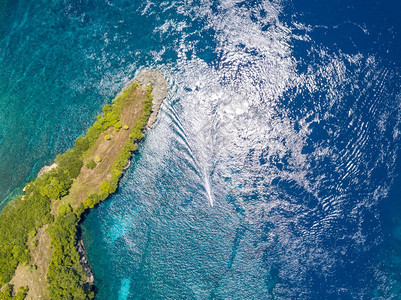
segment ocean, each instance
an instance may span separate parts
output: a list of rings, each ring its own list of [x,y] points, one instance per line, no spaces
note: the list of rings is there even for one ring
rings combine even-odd
[[[57,154],[65,151],[93,122],[104,104],[110,102],[126,83],[143,69],[162,70],[170,89],[155,126],[147,134],[121,182],[118,192],[90,212],[82,224],[82,232],[95,279],[98,299],[399,299],[401,295],[401,105],[401,3],[394,1],[322,1],[210,0],[184,1],[70,0],[56,1],[0,0],[0,196],[2,207],[21,191],[23,185],[36,176],[41,167],[52,162]]]

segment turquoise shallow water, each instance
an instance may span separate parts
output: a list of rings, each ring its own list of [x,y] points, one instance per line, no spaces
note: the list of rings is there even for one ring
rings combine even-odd
[[[0,196],[4,203],[57,154],[71,146],[74,139],[86,130],[102,107],[142,68],[162,69],[170,89],[156,125],[147,135],[115,195],[88,214],[81,227],[95,276],[99,299],[373,299],[397,299],[401,295],[400,202],[400,123],[401,119],[400,68],[401,26],[398,15],[400,6],[390,1],[379,3],[360,1],[162,1],[35,1],[20,0],[1,4],[0,53]]]

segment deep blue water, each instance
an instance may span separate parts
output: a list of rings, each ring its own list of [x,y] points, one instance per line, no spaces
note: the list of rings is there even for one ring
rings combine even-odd
[[[0,4],[0,196],[4,203],[21,191],[21,186],[59,153],[72,146],[73,140],[85,131],[105,104],[142,68],[162,69],[170,88],[155,127],[147,135],[125,176],[117,193],[90,213],[82,225],[84,238],[95,276],[99,299],[395,299],[401,298],[401,134],[401,4],[396,1],[232,1],[205,0],[193,1],[55,1],[3,0]]]

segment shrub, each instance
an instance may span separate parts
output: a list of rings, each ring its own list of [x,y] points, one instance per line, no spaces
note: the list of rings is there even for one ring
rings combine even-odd
[[[18,290],[16,295],[15,296],[15,300],[21,300],[25,299],[27,294],[28,294],[29,288],[26,286],[22,287],[21,286]]]
[[[128,125],[124,125],[123,128],[124,130],[128,130],[129,128],[129,126]]]
[[[115,122],[114,129],[117,133],[121,128],[122,126],[121,122],[117,122],[116,124]]]
[[[75,146],[74,146],[78,151],[82,153],[87,150],[89,149],[89,139],[86,137],[81,137],[83,136],[79,137],[75,140]]]
[[[144,137],[144,135],[142,131],[136,128],[132,131],[132,132],[130,136],[131,140],[132,138],[134,142],[137,141],[138,141]]]
[[[3,300],[24,300],[28,292],[28,287],[20,287],[16,293],[14,297],[13,294],[13,286],[8,284],[9,285],[6,285],[3,291],[4,292],[0,292],[0,299]]]
[[[97,204],[97,198],[92,195],[90,196],[86,199],[84,200],[83,204],[85,209],[92,208]]]
[[[114,111],[107,113],[104,118],[105,118],[105,125],[108,127],[115,125],[119,120],[119,113],[115,111]]]
[[[100,192],[109,194],[110,190],[110,182],[106,181],[102,182],[102,183],[100,187]]]
[[[98,155],[96,158],[95,156],[95,161],[96,163],[100,163],[102,161],[100,157]]]
[[[93,169],[95,168],[97,164],[96,163],[92,158],[86,165],[87,168],[89,169]]]
[[[109,135],[105,135],[105,140],[110,140],[111,138],[111,136]]]
[[[85,210],[84,204],[81,204],[77,207],[79,208],[76,208],[75,212],[78,218],[79,216],[79,219],[84,212]]]
[[[112,112],[113,108],[113,106],[109,104],[106,104],[102,109],[103,114],[106,115],[108,113]]]
[[[12,286],[8,284],[4,289],[4,291],[0,293],[0,299],[12,299],[13,288]]]
[[[58,209],[59,215],[61,216],[66,215],[72,212],[72,208],[70,204],[61,204]]]
[[[82,153],[73,148],[68,150],[63,154],[59,155],[57,155],[56,160],[56,162],[62,171],[66,171],[66,175],[71,178],[76,178],[79,174],[82,167],[83,163],[81,155]]]
[[[56,178],[52,177],[49,177],[48,180],[44,181],[42,185],[38,188],[42,196],[45,196],[52,200],[54,200],[58,199],[67,194],[71,184],[70,180],[67,180],[61,181]]]
[[[28,234],[28,238],[29,237],[33,238],[36,234],[37,232],[35,228],[33,229],[31,229]]]

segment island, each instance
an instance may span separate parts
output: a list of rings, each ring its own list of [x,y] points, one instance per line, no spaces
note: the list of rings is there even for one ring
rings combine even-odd
[[[95,295],[93,286],[94,278],[86,254],[79,227],[83,215],[117,190],[120,178],[127,167],[147,129],[151,128],[155,121],[161,104],[167,93],[167,87],[163,75],[160,71],[153,72],[144,70],[136,78],[129,82],[110,104],[106,104],[94,123],[83,136],[78,137],[75,141],[74,147],[57,156],[53,164],[42,169],[35,180],[26,184],[23,195],[9,202],[0,215],[0,299],[93,299]]]

